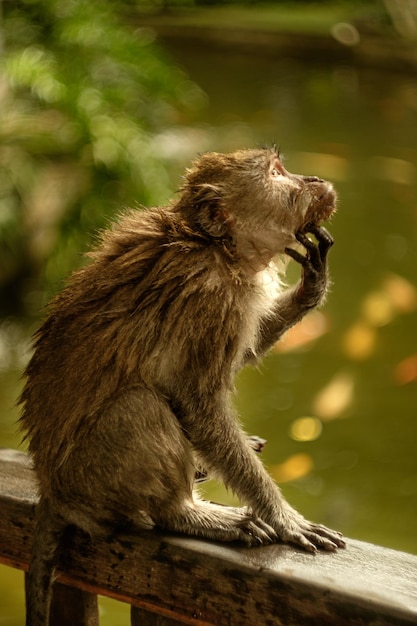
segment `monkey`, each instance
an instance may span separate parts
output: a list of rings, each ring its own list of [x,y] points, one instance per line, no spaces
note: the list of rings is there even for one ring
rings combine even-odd
[[[247,436],[247,440],[250,447],[256,452],[260,454],[264,449],[266,444],[266,440],[257,436],[251,435]],[[210,477],[206,469],[202,466],[196,468],[194,479],[194,483],[201,483],[205,482],[210,479]]]
[[[33,354],[25,370],[25,383],[20,399],[22,412],[20,420],[37,476],[39,492],[27,589],[27,626],[46,626],[57,550],[66,527],[76,527],[93,537],[104,537],[125,523],[139,530],[158,529],[223,542],[239,541],[250,547],[284,541],[314,554],[319,548],[330,552],[346,545],[341,533],[309,521],[291,507],[253,449],[257,447],[246,437],[232,404],[235,374],[246,364],[257,362],[285,332],[325,299],[329,284],[327,257],[334,240],[323,224],[336,210],[336,191],[331,183],[318,177],[290,174],[276,148],[241,149],[229,154],[210,152],[200,155],[187,170],[179,194],[165,207],[128,209],[100,234],[98,243],[88,254],[89,262],[73,273],[63,290],[54,297],[35,339]],[[203,500],[195,486],[195,477],[208,475],[222,481],[238,497],[242,506],[226,506]],[[285,288],[278,260],[291,258],[301,265],[301,277],[296,285]]]

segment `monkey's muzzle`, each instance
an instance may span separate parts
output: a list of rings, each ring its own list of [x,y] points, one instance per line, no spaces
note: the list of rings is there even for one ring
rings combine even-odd
[[[314,224],[318,225],[323,221],[327,220],[332,216],[336,209],[337,196],[332,184],[328,181],[320,181],[309,183],[308,190],[311,195],[311,200],[305,214],[305,224]]]

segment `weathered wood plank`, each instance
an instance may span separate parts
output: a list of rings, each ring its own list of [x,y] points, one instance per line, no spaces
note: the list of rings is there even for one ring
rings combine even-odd
[[[51,603],[49,626],[99,626],[98,606],[97,595],[89,593],[83,590],[56,582],[53,587],[53,595]]]
[[[417,624],[417,556],[350,540],[346,550],[312,556],[283,545],[252,549],[148,532],[135,535],[121,534],[106,541],[91,541],[79,531],[70,536],[59,566],[59,581],[90,592],[117,598],[138,607],[186,624],[216,624],[223,626],[273,625],[338,626],[401,626]],[[34,478],[25,455],[4,450],[0,455],[0,562],[24,569],[28,565],[36,492]]]
[[[183,622],[172,618],[161,615],[156,614],[134,606],[131,606],[131,626],[180,626]]]

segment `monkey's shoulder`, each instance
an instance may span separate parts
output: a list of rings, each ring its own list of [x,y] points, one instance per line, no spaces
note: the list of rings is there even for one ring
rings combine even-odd
[[[66,287],[51,303],[50,312],[55,319],[74,315],[78,317],[88,315],[99,321],[97,314],[113,317],[143,313],[153,307],[156,316],[162,307],[167,310],[175,303],[178,309],[192,305],[199,311],[208,307],[214,313],[216,308],[231,310],[239,306],[243,310],[250,310],[255,316],[261,316],[268,312],[279,293],[281,288],[276,267],[271,265],[249,278],[242,270],[240,263],[231,255],[226,243],[202,236],[167,207],[153,209],[131,210],[120,218],[111,228],[102,233],[98,246],[90,253],[91,261],[71,276]]]

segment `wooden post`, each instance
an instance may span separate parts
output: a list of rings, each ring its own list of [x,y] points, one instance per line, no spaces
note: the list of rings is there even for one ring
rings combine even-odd
[[[97,596],[93,594],[74,587],[57,582],[54,583],[53,588],[50,611],[49,626],[99,626],[98,607]],[[25,573],[25,589],[27,584],[27,573]]]
[[[49,626],[99,626],[98,608],[97,595],[88,592],[80,589],[57,582],[53,586],[53,591],[50,612]]]

